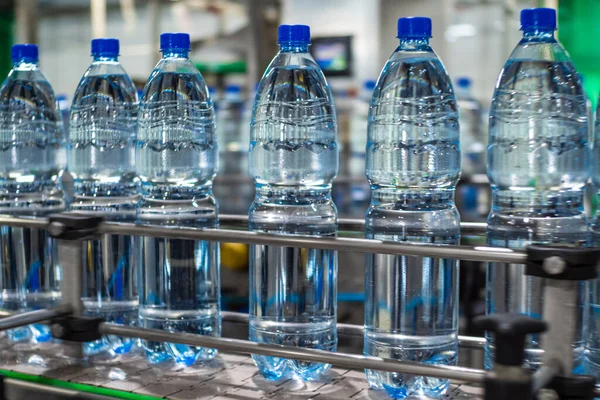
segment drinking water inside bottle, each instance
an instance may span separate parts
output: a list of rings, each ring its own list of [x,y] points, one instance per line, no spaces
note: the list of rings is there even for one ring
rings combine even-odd
[[[372,302],[366,304],[364,354],[377,357],[420,362],[438,365],[456,365],[458,359],[456,287],[459,273],[457,260],[377,254],[368,254],[367,259],[366,293]],[[392,226],[387,230],[368,226],[367,237],[373,239],[398,242],[442,244],[458,244],[458,230],[451,225],[443,227],[445,222],[454,220],[455,207],[443,209],[415,212],[422,215],[422,219],[415,217],[414,221],[421,220],[425,224],[415,224],[414,228],[402,231]],[[401,398],[411,395],[421,395],[436,398],[444,394],[449,386],[449,380],[408,374],[367,370],[367,376],[372,387],[383,389],[393,398]],[[394,213],[380,209],[371,211],[376,214],[371,222],[376,224],[394,217]],[[425,233],[430,225],[429,236],[413,236],[419,232]],[[382,219],[381,213],[385,213],[387,217]]]
[[[301,249],[273,246],[258,245],[251,247],[250,256],[255,262],[255,272],[250,280],[260,280],[267,275],[280,278],[276,281],[265,282],[263,291],[251,294],[251,306],[255,311],[250,318],[250,340],[262,343],[287,345],[331,351],[335,351],[337,344],[335,316],[326,309],[336,294],[330,290],[335,278],[335,252],[327,250]],[[302,361],[269,356],[253,355],[255,362],[266,378],[275,380],[295,374],[305,380],[318,379],[324,371],[330,368],[329,364]]]
[[[252,115],[249,171],[256,188],[256,197],[249,211],[249,227],[251,231],[278,234],[290,234],[323,237],[335,237],[337,230],[337,211],[331,197],[331,183],[337,174],[338,164],[337,128],[332,95],[321,70],[308,51],[309,27],[281,25],[279,29],[279,42],[281,50],[274,58],[258,87]],[[260,245],[252,245],[250,249],[250,340],[263,343],[279,344],[332,351],[337,348],[336,315],[336,295],[337,251]],[[307,381],[318,379],[331,365],[258,355],[252,355],[262,375],[271,381],[292,375]]]

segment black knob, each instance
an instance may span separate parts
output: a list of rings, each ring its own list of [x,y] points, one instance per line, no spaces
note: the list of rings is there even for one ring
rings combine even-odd
[[[524,359],[525,341],[526,335],[545,332],[547,328],[546,322],[539,320],[520,314],[507,313],[505,314],[495,314],[477,317],[474,321],[476,325],[483,329],[493,332],[495,337],[495,363],[507,366],[521,366]]]

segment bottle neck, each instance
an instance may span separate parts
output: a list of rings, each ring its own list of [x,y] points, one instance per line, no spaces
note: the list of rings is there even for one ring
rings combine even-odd
[[[399,49],[407,51],[426,51],[430,50],[429,38],[425,37],[401,37],[400,42]]]
[[[470,95],[470,89],[468,88],[461,87],[457,86],[456,88],[455,86],[455,93],[458,97],[460,95],[466,97],[469,95]]]
[[[281,42],[280,45],[280,52],[283,53],[304,53],[308,52],[308,48],[309,44],[308,43],[288,42]]]
[[[13,69],[18,70],[26,70],[28,71],[38,69],[38,64],[37,60],[24,58],[13,63]]]
[[[165,59],[188,59],[189,57],[189,51],[175,50],[164,50],[163,53],[162,58]]]
[[[527,30],[523,32],[523,37],[522,42],[546,42],[551,43],[556,42],[554,35],[554,30],[548,30],[530,29],[532,30]]]
[[[118,62],[118,56],[97,55],[96,55],[93,55],[93,62]]]

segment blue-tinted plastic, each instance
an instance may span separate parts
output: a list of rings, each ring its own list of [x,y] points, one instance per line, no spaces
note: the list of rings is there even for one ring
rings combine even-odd
[[[136,151],[136,170],[142,184],[142,197],[137,214],[138,223],[160,226],[184,226],[198,228],[214,228],[218,226],[218,204],[212,193],[212,183],[218,168],[218,149],[215,131],[215,114],[205,81],[186,54],[186,38],[174,39],[172,34],[160,36],[169,45],[163,48],[163,56],[149,77],[140,100],[138,140]],[[220,301],[219,244],[214,242],[160,238],[143,238],[138,264],[141,271],[139,323],[143,327],[213,336],[221,336]],[[156,363],[169,360],[185,365],[214,358],[218,352],[214,349],[153,341],[141,341],[149,362]]]
[[[584,374],[593,376],[598,380],[600,377],[600,280],[596,280],[589,283],[590,288],[589,293],[589,308],[587,316],[587,337],[585,338],[584,369]],[[594,134],[591,175],[592,181],[596,189],[600,188],[600,118],[596,117],[594,130]],[[600,247],[600,214],[597,210],[590,227],[592,245],[596,247]],[[596,116],[600,115],[600,101],[596,110]]]
[[[14,45],[13,52],[15,64],[0,89],[0,193],[0,206],[6,214],[16,217],[46,217],[50,214],[65,211],[65,200],[59,178],[65,166],[63,122],[53,89],[37,65],[37,45]],[[61,301],[60,284],[61,276],[56,243],[45,230],[5,226],[0,232],[0,286],[0,309],[14,312],[57,307]],[[8,331],[7,335],[11,341],[35,343],[51,340],[49,326],[36,324]]]
[[[556,10],[549,8],[530,8],[528,9],[523,9],[520,14],[521,30],[526,31],[538,30],[543,31],[548,31],[546,30],[554,31],[557,25]]]
[[[309,26],[303,25],[280,25],[278,29],[278,43],[280,44],[289,43],[306,44],[310,43],[310,30]]]
[[[93,56],[116,57],[119,55],[120,47],[118,39],[110,38],[100,38],[91,40],[91,53]]]
[[[399,46],[385,65],[377,83],[370,106],[366,155],[366,174],[371,186],[371,204],[367,212],[365,229],[367,238],[405,243],[460,244],[460,218],[454,202],[454,190],[460,176],[460,150],[457,105],[451,81],[442,64],[429,45],[428,37],[421,36],[414,38],[402,38]],[[457,365],[458,352],[458,261],[449,259],[368,254],[365,268],[365,318],[364,353],[371,356],[444,365]],[[367,376],[371,387],[385,390],[391,397],[400,398],[414,395],[435,398],[442,396],[449,388],[449,380],[369,370]]]
[[[138,101],[135,86],[117,59],[119,42],[115,39],[95,39],[92,43],[93,62],[84,74],[74,94],[70,114],[68,155],[70,172],[73,178],[74,195],[70,202],[70,209],[79,213],[102,216],[111,221],[135,223],[135,213],[139,195],[139,180],[135,173],[134,158],[136,142]],[[102,318],[108,322],[132,326],[137,324],[138,296],[135,260],[139,249],[139,238],[126,235],[103,235],[102,239],[82,242],[83,253],[84,289],[83,299],[87,315]],[[115,355],[128,352],[134,344],[134,339],[110,335],[93,342],[86,343],[84,348],[87,354],[109,353]]]
[[[186,33],[163,33],[160,37],[160,48],[162,52],[177,51],[189,51],[191,47],[190,36]]]
[[[374,89],[376,85],[376,81],[374,80],[368,80],[364,82],[364,87],[366,90],[370,90],[370,91],[374,90]]]
[[[587,244],[587,221],[583,208],[584,188],[589,172],[588,124],[586,98],[577,71],[563,47],[555,40],[552,29],[524,30],[522,39],[511,54],[498,78],[490,110],[487,156],[487,173],[492,189],[492,207],[488,218],[487,239],[488,245],[523,250],[529,244],[567,244],[579,246]],[[487,271],[486,310],[489,314],[510,312],[528,315],[535,318],[543,318],[544,290],[547,281],[540,278],[524,276],[524,265],[489,264]],[[541,365],[543,355],[539,335],[531,335],[526,339],[525,366],[535,369]],[[583,345],[582,303],[579,305],[574,347],[576,368],[581,365]],[[487,368],[492,368],[494,344],[492,335],[488,335],[485,363]],[[580,302],[585,297],[582,292]]]
[[[33,63],[37,63],[38,59],[38,46],[34,44],[16,44],[12,46],[11,52],[11,56],[13,63],[20,61],[24,61]]]
[[[471,79],[467,77],[459,77],[458,79],[457,77],[456,83],[458,87],[466,89],[470,88],[470,87],[472,83]]]
[[[335,237],[337,232],[337,211],[331,197],[331,184],[338,170],[337,124],[332,94],[321,70],[308,51],[307,47],[281,42],[281,50],[272,61],[259,84],[252,115],[249,161],[249,170],[256,187],[256,196],[249,212],[249,228],[258,232]],[[250,340],[270,344],[281,344],[334,351],[337,345],[336,307],[337,251],[257,245],[250,247]],[[254,360],[263,376],[273,380],[292,375],[305,380],[318,380],[331,365],[268,356],[254,355]]]
[[[432,26],[431,19],[427,17],[404,17],[398,19],[397,24],[397,38],[430,38],[432,35]]]
[[[242,90],[241,86],[239,85],[227,85],[225,89],[226,94],[227,93],[234,94],[240,94]]]

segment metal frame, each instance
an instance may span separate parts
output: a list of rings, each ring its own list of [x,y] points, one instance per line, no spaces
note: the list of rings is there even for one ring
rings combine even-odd
[[[125,234],[141,236],[166,237],[184,239],[233,242],[251,244],[266,244],[280,246],[305,247],[355,252],[451,258],[475,261],[489,261],[519,264],[526,263],[527,257],[525,252],[479,246],[417,245],[347,237],[327,238],[304,236],[268,234],[232,229],[198,229],[101,222],[95,230],[96,234]],[[298,359],[303,361],[328,363],[342,367],[358,369],[371,369],[444,378],[479,384],[484,382],[487,372],[477,369],[434,365],[415,362],[393,360],[355,354],[337,353],[320,350],[252,342],[247,340],[167,332],[160,330],[101,323],[98,331],[104,335],[115,335],[213,348],[230,352],[265,355]],[[56,318],[81,314],[81,279],[71,279],[69,285],[63,285],[63,303],[59,308],[21,313],[0,320],[0,330],[41,322],[51,322],[53,330],[62,328],[52,323]],[[65,227],[59,222],[49,223],[48,219],[31,219],[7,217],[0,217],[0,226],[5,225],[48,230],[52,233],[61,232]],[[66,275],[81,267],[70,250],[79,246],[77,241],[58,240],[62,251],[61,262]],[[542,388],[559,370],[556,365],[546,365],[536,372],[533,379],[534,388]],[[485,339],[459,335],[459,344],[463,347],[481,349],[485,344]],[[364,222],[357,220],[342,220],[338,221],[340,231],[348,230],[353,231],[364,229]],[[360,336],[364,333],[362,327],[348,324],[338,324],[338,333]],[[247,226],[247,217],[225,215],[220,218],[221,222],[230,225]],[[485,232],[486,224],[462,224],[462,231],[480,235]],[[248,323],[248,315],[223,311],[224,320]],[[71,342],[66,344],[74,357],[81,357],[81,343]],[[596,395],[600,396],[600,389],[596,389]]]
[[[470,261],[512,263],[521,264],[526,262],[527,256],[525,252],[507,249],[479,246],[419,244],[402,244],[395,242],[368,239],[345,237],[330,238],[295,235],[272,234],[230,229],[201,229],[180,227],[141,225],[128,223],[102,222],[97,230],[97,234],[112,234],[171,238],[197,240],[233,242],[247,244],[264,244],[276,246],[303,247],[353,252],[430,257],[439,258],[451,258]],[[47,218],[31,219],[9,217],[0,217],[0,226],[5,225],[27,228],[46,229],[60,229],[60,227],[49,227]],[[229,216],[222,216],[219,220],[239,225],[248,220],[243,217]],[[485,224],[471,224],[460,224],[467,231],[480,233],[485,228]],[[363,225],[356,220],[341,220],[339,229],[353,228]]]

